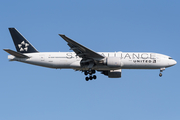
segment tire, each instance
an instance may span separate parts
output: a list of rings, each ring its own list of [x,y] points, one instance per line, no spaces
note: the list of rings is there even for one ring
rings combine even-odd
[[[88,72],[86,71],[85,70],[84,75],[88,75]]]
[[[87,77],[84,79],[87,81],[90,79]]]
[[[94,78],[91,76],[88,78],[91,80]]]
[[[93,79],[96,79],[97,78],[96,75],[93,75]]]

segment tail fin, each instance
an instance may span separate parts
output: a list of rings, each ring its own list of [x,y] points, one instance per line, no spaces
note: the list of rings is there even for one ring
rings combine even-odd
[[[9,28],[10,33],[12,38],[17,51],[17,52],[24,53],[28,53],[39,52],[27,41],[29,40],[27,40],[14,28]]]

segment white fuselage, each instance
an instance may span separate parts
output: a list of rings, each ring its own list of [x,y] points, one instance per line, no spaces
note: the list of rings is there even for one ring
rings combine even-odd
[[[93,69],[96,70],[110,70],[115,69],[113,70],[120,69],[157,69],[164,68],[172,66],[176,64],[176,63],[177,62],[168,56],[162,54],[154,53],[147,53],[127,52],[97,52],[101,55],[105,56],[105,58],[101,60],[104,62],[102,63],[100,63],[94,66]],[[39,52],[37,53],[29,53],[24,55],[26,55],[30,57],[31,58],[17,58],[11,55],[8,56],[8,60],[9,59],[12,61],[18,61],[35,65],[52,68],[61,69],[70,69],[83,70],[87,70],[88,68],[84,66],[82,67],[80,63],[82,59],[83,58],[78,57],[74,52]],[[107,66],[109,65],[105,64],[106,58],[113,58],[119,59],[120,63],[114,66]]]

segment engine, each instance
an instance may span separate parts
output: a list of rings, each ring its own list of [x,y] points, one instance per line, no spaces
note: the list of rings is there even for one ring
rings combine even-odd
[[[105,60],[105,64],[109,67],[120,67],[121,65],[121,61],[119,60],[122,60],[118,57],[109,57]]]
[[[120,78],[121,76],[121,69],[117,69],[119,70],[114,70],[106,71],[102,71],[102,75],[103,74],[109,77],[110,78]]]

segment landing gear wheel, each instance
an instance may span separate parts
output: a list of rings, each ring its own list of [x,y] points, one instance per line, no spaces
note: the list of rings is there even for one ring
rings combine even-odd
[[[94,78],[91,76],[88,78],[91,80]]]
[[[93,75],[93,79],[96,79],[97,78],[96,75]]]
[[[91,70],[91,69],[87,70],[84,71],[84,75],[88,75],[89,74],[89,77],[87,76],[87,77],[85,77],[85,79],[86,81],[92,80],[92,79],[95,79],[97,78],[96,75],[93,75],[93,74],[95,74],[96,72],[95,70]],[[92,75],[93,75],[93,76]]]
[[[160,73],[159,76],[162,77],[162,73]]]
[[[85,70],[84,75],[88,75],[88,71],[86,71]]]
[[[88,77],[85,78],[87,82],[89,79],[89,77]]]
[[[87,74],[89,74],[90,75],[95,74],[96,71],[94,70],[89,69],[87,72]]]

